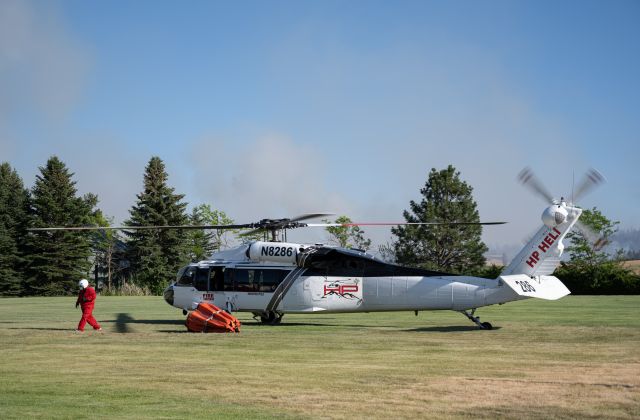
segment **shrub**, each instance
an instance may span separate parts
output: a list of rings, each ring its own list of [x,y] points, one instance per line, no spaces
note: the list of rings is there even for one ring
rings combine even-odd
[[[102,289],[101,294],[104,296],[149,296],[153,295],[147,286],[141,287],[133,283],[126,283],[119,287],[113,287],[110,289],[106,288]]]

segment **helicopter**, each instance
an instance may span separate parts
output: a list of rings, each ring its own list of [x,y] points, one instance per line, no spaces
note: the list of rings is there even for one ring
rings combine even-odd
[[[564,249],[563,240],[574,226],[586,232],[588,228],[577,222],[583,210],[563,198],[557,200],[550,195],[530,169],[526,168],[519,175],[520,182],[549,202],[541,216],[543,224],[500,275],[494,279],[453,274],[388,263],[362,250],[337,247],[320,244],[302,244],[287,242],[287,230],[305,227],[428,225],[495,225],[501,222],[305,223],[310,219],[330,215],[326,213],[314,213],[286,219],[263,219],[258,222],[246,224],[195,226],[158,226],[116,227],[110,229],[250,229],[246,234],[264,233],[264,240],[250,242],[214,254],[208,259],[182,267],[171,284],[163,292],[164,300],[171,306],[182,309],[184,316],[204,301],[232,312],[250,312],[260,323],[273,325],[280,324],[285,314],[348,313],[390,311],[412,311],[451,310],[459,312],[483,330],[492,330],[491,322],[482,322],[475,312],[481,307],[531,298],[557,300],[571,293],[558,278],[551,275],[559,263]],[[593,168],[577,189],[575,197],[582,195],[605,179]],[[97,229],[88,227],[71,228],[39,228],[47,230],[67,229],[72,230]]]
[[[263,324],[279,324],[286,313],[344,313],[390,311],[409,311],[452,310],[460,312],[481,329],[489,330],[494,327],[488,322],[481,322],[475,311],[481,307],[530,298],[557,300],[571,293],[558,278],[551,275],[560,262],[564,249],[563,239],[575,227],[591,238],[596,237],[587,227],[578,222],[582,209],[562,198],[558,200],[551,196],[528,167],[519,174],[519,181],[549,202],[541,216],[543,224],[511,262],[496,279],[457,275],[388,263],[362,250],[315,244],[309,245],[286,242],[286,230],[301,227],[333,227],[399,225],[476,224],[463,222],[419,223],[302,223],[307,219],[326,215],[320,213],[300,216],[292,219],[264,220],[246,227],[255,229],[249,233],[271,232],[271,241],[256,241],[214,254],[210,259],[183,267],[178,273],[175,281],[164,290],[164,298],[167,303],[182,310],[185,315],[200,302],[209,302],[232,311],[250,312]],[[577,189],[572,201],[604,181],[604,177],[592,168]],[[477,224],[494,225],[505,222],[486,222]]]

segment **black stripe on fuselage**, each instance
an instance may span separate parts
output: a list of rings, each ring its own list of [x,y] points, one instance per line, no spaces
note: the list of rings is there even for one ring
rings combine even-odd
[[[278,306],[281,302],[293,284],[307,269],[298,267],[296,269],[292,270],[278,286],[274,292],[272,297],[267,306],[265,310],[268,313],[276,310]]]

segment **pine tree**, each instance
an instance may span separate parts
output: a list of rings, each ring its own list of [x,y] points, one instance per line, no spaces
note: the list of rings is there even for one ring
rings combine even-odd
[[[125,232],[129,239],[128,243],[131,266],[135,279],[139,286],[147,286],[153,292],[159,294],[175,277],[177,270],[189,260],[187,253],[188,242],[186,232],[178,229],[147,229]],[[130,219],[125,223],[130,226],[146,226],[183,225],[187,224],[188,219],[185,213],[186,203],[181,202],[184,196],[180,194],[174,194],[174,189],[167,186],[168,177],[163,161],[158,157],[152,157],[145,170],[144,179],[144,191],[137,195],[138,201],[130,210]]]
[[[488,249],[481,239],[481,225],[439,225],[437,226],[399,226],[391,230],[398,239],[394,244],[397,263],[456,273],[467,272],[482,267],[485,263],[484,253]],[[472,196],[472,187],[460,179],[454,167],[450,165],[446,169],[439,171],[432,169],[424,186],[420,191],[423,197],[420,203],[410,201],[410,212],[405,210],[403,214],[406,222],[479,222],[479,214]]]
[[[91,245],[88,233],[75,231],[38,231],[30,233],[28,239],[30,248],[28,290],[29,294],[46,295],[73,294],[77,288],[77,283],[80,278],[88,276],[91,265]],[[36,176],[35,184],[32,190],[33,227],[78,226],[88,225],[91,221],[94,207],[97,203],[97,196],[90,194],[80,197],[76,196],[75,182],[71,179],[73,175],[62,161],[53,155],[47,162],[46,167],[40,167],[40,174]]]
[[[24,188],[22,180],[8,163],[1,163],[0,168],[0,295],[11,296],[23,294],[25,274],[26,230],[29,224],[29,205],[30,199],[28,191]]]

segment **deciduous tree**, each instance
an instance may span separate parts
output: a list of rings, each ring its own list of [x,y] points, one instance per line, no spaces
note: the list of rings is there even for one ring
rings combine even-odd
[[[91,237],[92,245],[95,256],[95,269],[96,283],[101,274],[106,280],[106,284],[107,290],[111,290],[114,285],[114,281],[118,279],[118,275],[122,272],[123,268],[128,265],[126,258],[126,247],[121,234],[118,230],[106,229],[92,232]],[[110,227],[113,223],[113,218],[106,218],[101,211],[96,211],[93,217],[93,225],[104,227]]]
[[[367,251],[371,245],[371,240],[364,236],[364,231],[358,226],[334,226],[325,228],[329,235],[329,242],[344,248],[355,248]],[[326,220],[323,222],[330,223],[335,223],[348,225],[353,221],[348,217],[343,215],[339,217],[333,222]]]
[[[212,209],[209,204],[202,204],[197,207],[202,217],[204,224],[211,225],[226,225],[233,224],[234,220],[227,215],[223,210]],[[229,247],[233,240],[233,236],[238,234],[241,231],[235,230],[219,229],[221,230],[211,230],[211,236],[212,252],[216,252]]]
[[[574,230],[567,235],[570,244],[567,248],[569,255],[569,261],[562,263],[555,273],[567,286],[574,293],[601,293],[605,294],[618,293],[623,294],[640,292],[640,279],[634,273],[623,266],[621,261],[623,254],[622,250],[617,251],[611,256],[602,245],[608,243],[611,237],[616,233],[619,222],[611,221],[595,207],[591,209],[584,209],[579,221],[588,227],[591,233],[578,229]]]
[[[211,232],[203,229],[201,230],[193,230],[188,233],[188,252],[190,260],[194,262],[203,260],[210,256],[215,251],[214,240],[214,234]],[[208,205],[201,205],[193,208],[191,213],[189,219],[191,225],[204,225],[209,223],[205,221],[205,217],[202,211],[206,208],[210,209]]]

